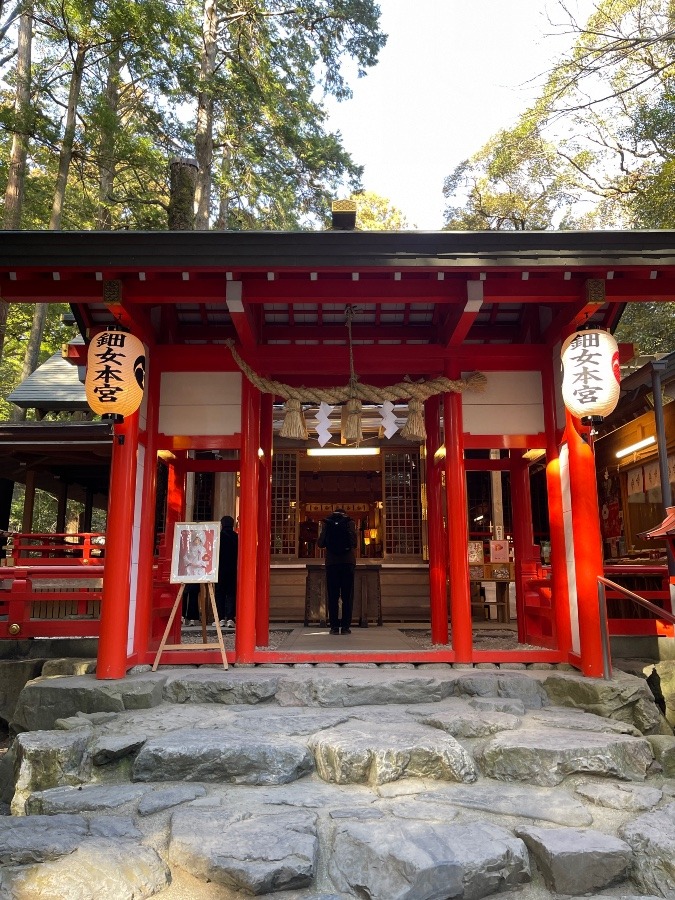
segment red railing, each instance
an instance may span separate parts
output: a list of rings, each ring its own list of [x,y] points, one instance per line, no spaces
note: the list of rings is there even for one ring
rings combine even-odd
[[[0,638],[18,639],[40,637],[98,637],[103,570],[103,564],[75,565],[60,565],[29,565],[0,567]]]
[[[670,599],[670,585],[667,565],[645,564],[617,565],[609,564],[604,567],[604,576],[619,584],[622,590],[608,585],[606,594],[609,634],[618,636],[641,635],[654,635],[672,637],[675,633],[673,626],[665,615],[661,620],[642,607],[631,602],[625,595],[625,590],[632,591],[662,609],[667,614],[672,614]],[[550,621],[550,630],[553,635],[553,608],[549,566],[541,566],[535,577],[526,574],[523,579],[523,589],[526,600],[526,616],[538,614],[542,622]]]
[[[43,533],[17,533],[10,536],[10,542],[6,550],[8,564],[17,566],[56,565],[63,565],[67,566],[77,564],[85,565],[95,562],[100,562],[105,553],[105,533],[69,533],[65,534]]]
[[[100,533],[47,534],[43,533],[10,534],[6,550],[6,565],[0,567],[0,638],[15,639],[42,637],[98,637],[105,543],[105,535]]]

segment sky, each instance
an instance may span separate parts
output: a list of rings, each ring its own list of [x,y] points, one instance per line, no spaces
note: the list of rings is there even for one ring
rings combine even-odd
[[[384,196],[405,213],[410,226],[424,230],[441,229],[445,202],[442,192],[444,180],[458,164],[475,153],[498,129],[511,126],[538,93],[548,69],[572,44],[572,35],[554,27],[566,21],[556,0],[380,0],[382,30],[390,36],[377,64],[363,79],[349,78],[354,98],[338,103],[331,99],[326,104],[330,112],[328,127],[342,134],[344,144],[356,163],[365,166],[363,187]],[[593,0],[567,0],[566,6],[584,23],[593,8]]]

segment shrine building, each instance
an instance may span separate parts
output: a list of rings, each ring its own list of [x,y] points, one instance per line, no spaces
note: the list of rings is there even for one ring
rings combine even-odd
[[[362,232],[337,229],[324,232],[4,232],[0,246],[0,297],[10,303],[69,303],[85,344],[71,343],[65,353],[75,366],[85,366],[89,341],[114,344],[110,335],[131,334],[143,342],[145,377],[140,409],[121,418],[117,413],[114,375],[97,383],[108,388],[112,450],[100,612],[76,633],[99,637],[97,678],[121,678],[133,665],[153,663],[179,586],[170,579],[175,524],[234,517],[239,536],[236,630],[230,664],[321,662],[566,662],[592,677],[607,675],[597,585],[605,564],[596,479],[593,428],[566,410],[562,397],[561,350],[565,339],[586,327],[612,333],[627,302],[670,301],[675,297],[675,234],[671,232]],[[357,525],[357,593],[354,626],[396,622],[427,623],[431,633],[431,650],[355,652],[347,636],[311,653],[269,648],[273,623],[325,624],[321,552],[315,543],[321,520],[337,506],[345,509]],[[609,633],[672,636],[672,624],[638,615],[610,599]],[[0,638],[49,634],[35,620],[0,594]],[[218,649],[180,647],[180,619],[161,662],[176,665],[220,662]],[[475,628],[485,622],[515,623],[516,649],[481,649],[474,640]],[[665,556],[660,606],[672,613]]]

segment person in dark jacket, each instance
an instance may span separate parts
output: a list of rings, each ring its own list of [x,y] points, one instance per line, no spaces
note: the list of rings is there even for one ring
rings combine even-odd
[[[221,521],[221,529],[219,555],[218,578],[215,588],[215,595],[220,627],[235,628],[238,552],[238,536],[234,529],[234,519],[230,516],[222,516]]]
[[[354,577],[356,560],[355,551],[357,544],[356,528],[352,519],[348,517],[343,509],[337,508],[324,522],[318,541],[318,547],[326,549],[325,564],[330,634],[349,634],[352,616],[354,589]],[[326,540],[327,528],[331,528],[331,520],[340,520],[340,516],[346,521],[349,537],[350,549],[340,553],[334,551],[327,547]],[[339,615],[339,602],[341,596],[342,602],[342,616]]]

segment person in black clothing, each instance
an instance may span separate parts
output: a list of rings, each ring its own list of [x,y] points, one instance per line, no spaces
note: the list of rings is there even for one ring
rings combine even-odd
[[[183,602],[183,621],[185,625],[190,626],[194,625],[200,620],[199,603],[199,596],[201,585],[198,583],[187,583],[184,585]]]
[[[322,530],[318,540],[318,547],[326,549],[325,564],[330,634],[349,634],[352,616],[354,588],[354,576],[356,560],[355,551],[357,544],[356,528],[352,519],[348,517],[343,509],[338,508],[324,521]],[[326,541],[327,529],[331,527],[331,520],[339,521],[341,517],[346,520],[345,524],[348,531],[350,548],[343,552],[336,552],[328,547]],[[342,602],[342,617],[339,616],[339,602],[341,596]]]
[[[216,603],[221,627],[235,628],[238,549],[238,536],[234,529],[234,519],[230,516],[222,516],[221,521],[221,529],[219,555],[218,578],[215,588]]]

